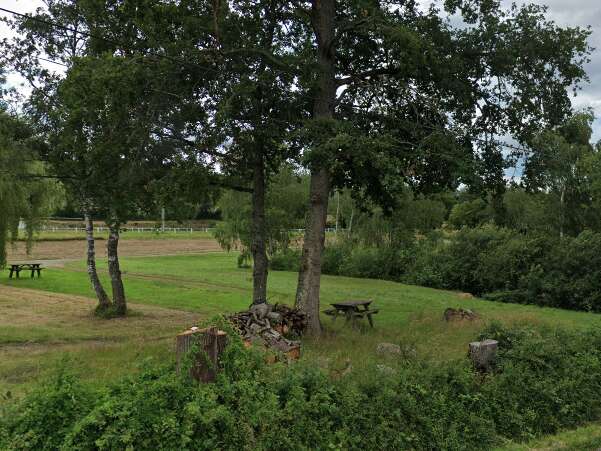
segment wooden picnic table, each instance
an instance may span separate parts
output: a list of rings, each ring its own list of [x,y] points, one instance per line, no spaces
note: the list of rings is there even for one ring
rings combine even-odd
[[[380,311],[376,309],[370,310],[369,307],[373,300],[350,300],[329,304],[334,308],[324,311],[325,314],[332,316],[334,321],[335,321],[338,316],[344,316],[346,319],[346,323],[351,322],[355,327],[357,319],[367,318],[370,325],[373,329],[373,322],[372,315],[376,314]]]
[[[41,263],[28,262],[26,263],[14,263],[10,264],[10,270],[9,278],[12,278],[14,273],[16,276],[16,278],[20,278],[20,272],[24,270],[31,270],[31,278],[34,278],[37,272],[38,279],[41,275],[41,271],[44,269],[41,265]]]

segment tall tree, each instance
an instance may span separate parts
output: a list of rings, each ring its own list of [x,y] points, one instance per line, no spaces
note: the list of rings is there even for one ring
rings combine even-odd
[[[123,315],[126,311],[126,301],[118,255],[118,246],[121,227],[133,216],[148,210],[156,210],[155,199],[149,187],[152,181],[159,179],[166,172],[165,158],[171,150],[155,145],[151,132],[154,126],[154,117],[161,112],[160,96],[153,95],[144,63],[128,57],[104,56],[79,58],[58,86],[56,93],[56,105],[50,115],[55,121],[55,130],[51,137],[54,151],[48,156],[55,166],[62,165],[65,155],[72,154],[74,161],[87,161],[85,180],[79,182],[96,211],[104,218],[109,228],[109,237],[107,241],[108,268],[111,281],[113,300],[111,308],[112,314]]]
[[[144,209],[153,207],[153,194],[147,189],[151,181],[161,177],[165,168],[165,147],[157,146],[150,132],[161,111],[167,81],[152,73],[157,68],[147,59],[119,46],[109,54],[93,44],[95,39],[81,3],[68,0],[49,0],[45,9],[38,10],[35,15],[16,18],[8,23],[19,33],[15,39],[2,43],[13,61],[13,67],[21,72],[35,89],[27,106],[35,117],[49,144],[45,158],[79,201],[86,217],[88,270],[93,287],[99,302],[98,313],[122,315],[126,313],[126,302],[118,255],[119,231],[128,218]],[[96,272],[92,214],[103,217],[110,229],[107,251],[113,298],[111,303]],[[39,64],[40,58],[49,59],[68,68],[65,73],[52,73]]]
[[[62,68],[71,66],[74,59],[86,54],[88,38],[86,25],[76,4],[68,0],[48,0],[45,8],[39,8],[34,14],[25,16],[18,15],[4,20],[15,33],[14,38],[3,40],[2,45],[8,64],[25,78],[33,90],[29,100],[28,109],[36,124],[37,131],[51,140],[55,135],[67,140],[67,133],[72,132],[80,138],[83,130],[74,130],[57,123],[58,116],[51,114],[55,111],[57,90],[62,77]],[[94,232],[92,216],[95,212],[95,205],[88,192],[87,175],[92,162],[83,151],[87,148],[81,139],[75,144],[84,148],[61,150],[58,156],[56,143],[51,143],[46,156],[54,173],[64,181],[64,185],[80,207],[86,223],[87,268],[92,287],[97,297],[99,311],[107,311],[110,306],[110,301],[97,273]],[[44,61],[50,62],[44,67]],[[48,69],[48,65],[56,70]]]
[[[267,297],[267,223],[265,215],[265,200],[270,177],[292,153],[292,132],[300,122],[305,101],[295,87],[294,73],[282,69],[283,64],[273,64],[286,53],[290,35],[281,25],[289,12],[285,3],[265,0],[252,3],[246,1],[192,2],[155,5],[153,11],[141,20],[132,20],[139,2],[126,2],[126,6],[93,16],[89,22],[98,21],[97,26],[110,41],[128,42],[129,48],[154,54],[173,78],[169,87],[171,111],[157,125],[156,133],[166,142],[178,147],[180,154],[213,171],[223,186],[251,193],[252,211],[250,250],[253,258],[253,303],[265,302]],[[132,25],[131,33],[123,33],[123,22]]]
[[[565,233],[576,234],[580,232],[588,225],[587,214],[592,206],[591,192],[589,188],[590,170],[591,166],[587,164],[594,159],[595,149],[591,143],[593,115],[589,113],[581,113],[573,116],[562,125],[538,133],[532,140],[525,165],[524,180],[527,187],[533,191],[542,190],[552,197],[557,208],[557,229],[562,238]]]
[[[0,268],[6,264],[6,247],[9,242],[19,238],[19,224],[25,224],[28,251],[30,248],[34,233],[38,227],[42,218],[55,206],[60,193],[60,186],[56,179],[48,178],[44,166],[36,160],[40,144],[37,141],[32,128],[25,120],[10,114],[0,106]]]
[[[493,165],[501,151],[493,142],[494,136],[508,134],[523,142],[539,125],[559,123],[570,109],[566,88],[586,78],[582,66],[589,51],[586,30],[559,27],[545,18],[543,7],[529,5],[503,10],[498,1],[472,2],[458,0],[445,2],[446,14],[459,13],[465,23],[457,29],[441,18],[444,13],[433,8],[421,12],[414,3],[314,0],[308,10],[315,39],[316,78],[312,92],[314,96],[313,123],[320,132],[312,135],[310,210],[305,234],[296,304],[308,313],[310,333],[319,334],[319,296],[321,253],[323,247],[328,195],[334,183],[344,182],[352,186],[361,181],[377,193],[395,187],[394,177],[422,187],[437,185],[441,179],[460,179],[462,170],[465,175],[470,165],[454,165],[458,160],[473,161],[482,158],[485,171]],[[362,132],[353,142],[370,143],[353,154],[348,141],[351,130]],[[352,181],[337,174],[342,162],[351,162]],[[378,180],[361,180],[371,171]],[[409,127],[387,127],[400,121]],[[485,153],[479,153],[477,145],[484,142]],[[448,169],[458,169],[454,175]]]

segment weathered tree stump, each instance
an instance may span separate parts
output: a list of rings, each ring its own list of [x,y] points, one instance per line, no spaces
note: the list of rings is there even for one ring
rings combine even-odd
[[[184,359],[193,347],[197,345],[197,350],[196,355],[192,356],[192,364],[190,368],[190,376],[203,383],[213,382],[219,370],[219,357],[223,352],[227,344],[227,333],[214,327],[203,329],[193,328],[177,335],[176,340],[177,369],[178,373],[181,371]]]
[[[457,309],[451,308],[447,308],[443,315],[443,319],[448,322],[455,321],[469,320],[471,321],[477,319],[478,315],[473,311],[469,309],[465,309],[461,308]]]
[[[469,344],[469,356],[477,370],[483,372],[490,372],[494,365],[496,358],[496,354],[498,347],[498,341],[489,339],[478,342],[473,342]]]

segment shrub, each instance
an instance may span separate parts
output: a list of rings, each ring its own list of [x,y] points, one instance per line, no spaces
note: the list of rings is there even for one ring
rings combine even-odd
[[[554,433],[563,428],[573,428],[587,421],[601,417],[601,352],[599,346],[601,342],[601,334],[596,331],[577,333],[567,333],[561,330],[537,332],[532,330],[505,330],[501,335],[499,367],[499,373],[494,376],[492,381],[483,385],[482,394],[489,399],[490,412],[499,433],[504,436],[520,439],[527,439],[537,435]]]
[[[49,379],[39,386],[20,403],[11,406],[3,412],[0,421],[0,449],[7,450],[56,450],[60,448],[65,438],[70,432],[77,419],[86,415],[93,407],[95,394],[78,380],[72,373],[67,370],[67,362],[62,362]]]
[[[269,261],[270,268],[274,270],[287,271],[299,271],[300,252],[292,249],[286,249],[286,250],[276,253],[272,255]]]
[[[341,274],[341,269],[345,260],[348,259],[351,251],[351,246],[337,243],[325,247],[322,256],[322,271],[324,274],[337,275]]]
[[[324,250],[322,264],[322,273],[357,277],[392,280],[431,287],[466,291],[496,301],[533,304],[571,309],[601,312],[601,233],[584,232],[575,238],[560,238],[537,234],[524,234],[487,225],[472,229],[465,228],[449,235],[433,234],[412,241],[396,240],[394,246],[367,247],[350,241],[331,245]],[[272,257],[272,269],[298,270],[299,251],[287,251]]]
[[[175,374],[172,366],[148,367],[136,376],[128,377],[99,393],[93,393],[64,372],[50,384],[44,384],[19,404],[10,407],[0,420],[0,448],[5,449],[62,449],[66,450],[113,449],[164,450],[209,449],[403,449],[430,450],[491,449],[500,438],[525,439],[601,419],[601,333],[595,331],[576,333],[555,330],[511,329],[493,322],[479,336],[500,340],[497,372],[483,377],[473,371],[467,360],[438,364],[422,362],[406,363],[391,376],[374,371],[360,377],[332,381],[318,370],[302,363],[291,366],[263,366],[254,354],[243,350],[239,340],[234,340],[222,363],[226,368],[214,384],[200,385]]]

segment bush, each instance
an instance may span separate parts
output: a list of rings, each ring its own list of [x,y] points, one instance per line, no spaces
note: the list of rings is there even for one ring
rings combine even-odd
[[[447,235],[433,233],[412,241],[397,240],[394,246],[369,247],[348,241],[326,247],[323,254],[322,273],[354,277],[384,279],[437,288],[466,291],[495,301],[525,303],[580,310],[601,312],[601,233],[585,232],[574,238],[568,237],[562,239],[536,233],[523,234],[489,225],[473,229],[465,228]],[[271,269],[298,270],[299,251],[287,251],[272,257]]]
[[[348,259],[351,251],[351,247],[343,244],[333,244],[325,247],[322,256],[322,273],[332,275],[337,275],[341,274],[341,269],[345,260]]]
[[[93,408],[95,394],[67,370],[67,362],[63,362],[49,379],[39,386],[20,403],[6,409],[0,418],[0,449],[7,450],[56,450],[60,448],[66,437],[71,431],[78,419],[86,415]]]
[[[304,365],[264,367],[253,353],[244,351],[238,339],[233,341],[222,362],[225,368],[215,384],[200,385],[174,373],[173,367],[149,367],[136,376],[127,378],[100,393],[91,393],[74,378],[63,373],[50,384],[44,384],[20,403],[11,407],[0,419],[0,449],[36,450],[41,449],[87,450],[92,449],[184,450],[189,449],[403,449],[430,450],[490,449],[501,439],[525,439],[601,419],[601,332],[572,333],[551,330],[509,329],[497,323],[491,325],[481,333],[481,338],[494,338],[500,341],[497,372],[484,377],[474,373],[467,359],[443,364],[417,362],[400,367],[395,375],[383,375],[375,371],[361,377],[332,381],[318,370]]]
[[[501,329],[494,335],[500,342],[499,373],[494,376],[494,381],[483,385],[482,394],[489,399],[490,411],[498,432],[505,437],[528,439],[538,435],[554,433],[563,428],[574,428],[592,419],[601,417],[601,347],[601,334],[596,331],[573,333],[558,330],[536,331],[529,329]]]
[[[269,262],[270,268],[274,270],[287,271],[299,271],[300,252],[291,249],[287,249],[271,256]]]

